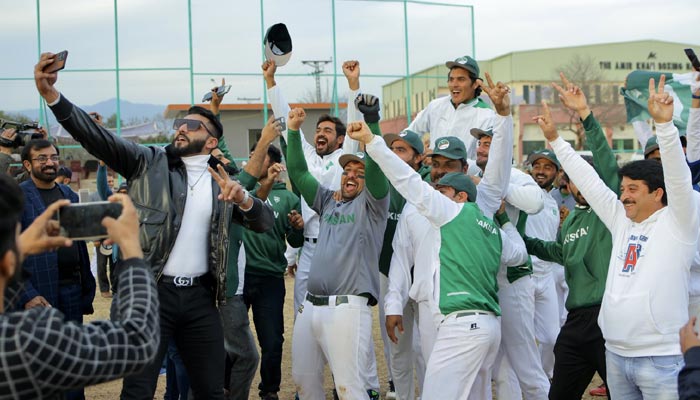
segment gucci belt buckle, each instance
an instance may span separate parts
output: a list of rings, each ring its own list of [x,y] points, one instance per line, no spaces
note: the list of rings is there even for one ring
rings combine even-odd
[[[193,285],[194,278],[190,277],[181,276],[177,276],[173,278],[173,284],[178,287],[189,287]]]

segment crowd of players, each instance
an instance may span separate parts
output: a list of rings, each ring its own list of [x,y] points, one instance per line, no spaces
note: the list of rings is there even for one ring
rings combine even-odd
[[[43,72],[55,55],[45,52],[34,70],[37,89],[63,127],[90,153],[127,180],[127,194],[102,193],[107,199],[124,204],[121,218],[104,220],[115,249],[112,320],[81,325],[83,314],[90,314],[95,288],[84,243],[57,236],[53,213],[78,199],[67,186],[55,182],[59,169],[59,150],[49,141],[37,139],[23,147],[22,162],[30,178],[20,184],[0,173],[0,286],[5,293],[0,320],[0,398],[85,398],[80,387],[124,376],[121,399],[152,399],[163,358],[178,353],[195,399],[247,399],[255,372],[260,362],[259,398],[276,399],[280,390],[284,328],[285,273],[294,276],[294,321],[291,371],[299,399],[325,399],[323,369],[328,363],[339,399],[378,399],[380,391],[371,325],[379,322],[390,380],[385,397],[403,399],[490,399],[494,391],[498,399],[580,399],[596,372],[606,384],[600,390],[616,399],[663,399],[700,397],[700,343],[693,326],[700,309],[699,205],[694,185],[700,172],[700,89],[695,87],[684,141],[673,124],[674,100],[664,89],[665,78],[649,82],[649,110],[657,134],[646,144],[645,159],[619,166],[582,90],[563,75],[555,88],[563,106],[579,115],[593,157],[581,157],[559,136],[546,102],[536,118],[549,148],[530,153],[525,172],[513,167],[513,126],[509,88],[481,71],[476,60],[467,56],[446,63],[449,95],[432,101],[402,133],[381,133],[379,98],[361,91],[359,61],[346,61],[342,67],[349,86],[347,123],[326,114],[317,120],[311,144],[300,129],[307,115],[302,108],[290,109],[275,78],[276,62],[268,59],[261,67],[274,117],[268,121],[243,170],[230,161],[219,116],[220,97],[213,91],[211,108],[192,107],[184,118],[175,120],[173,142],[165,148],[140,146],[113,135],[56,89],[57,73]],[[248,324],[251,308],[261,354]],[[372,321],[372,306],[379,306],[380,321]],[[287,170],[292,190],[278,176]]]

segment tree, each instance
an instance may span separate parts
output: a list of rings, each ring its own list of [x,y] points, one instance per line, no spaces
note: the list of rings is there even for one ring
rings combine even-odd
[[[625,107],[617,102],[618,86],[612,84],[608,81],[596,62],[591,56],[574,55],[567,64],[560,66],[553,73],[553,79],[559,82],[559,72],[563,72],[570,81],[581,88],[586,96],[589,105],[600,125],[604,128],[624,124],[626,120]],[[568,115],[568,123],[565,129],[574,133],[577,137],[575,145],[576,150],[583,150],[585,142],[585,131],[577,113],[562,107]],[[612,135],[608,134],[608,143],[612,141]],[[559,99],[555,95],[555,102]]]
[[[117,115],[118,114],[114,113],[106,120],[105,124],[105,128],[116,129],[117,125]],[[120,124],[120,126],[123,127],[125,126],[124,122],[120,119],[119,118]]]

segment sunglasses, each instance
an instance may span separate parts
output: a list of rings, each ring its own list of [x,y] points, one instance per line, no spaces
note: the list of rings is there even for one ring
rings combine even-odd
[[[212,133],[207,127],[203,121],[191,119],[175,119],[173,125],[173,130],[178,130],[182,125],[186,125],[187,131],[190,132],[195,131],[203,127],[207,131],[209,135],[216,138],[217,136]]]

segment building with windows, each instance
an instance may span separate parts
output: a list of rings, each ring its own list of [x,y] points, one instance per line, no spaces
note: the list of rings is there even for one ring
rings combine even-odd
[[[517,163],[521,163],[531,151],[544,147],[544,140],[537,124],[531,118],[541,112],[541,101],[545,101],[551,105],[554,118],[559,127],[561,135],[580,150],[584,150],[581,127],[577,117],[561,106],[556,91],[551,87],[550,82],[560,82],[558,72],[562,71],[585,92],[595,115],[603,126],[614,150],[624,159],[640,149],[631,124],[626,124],[626,111],[619,90],[624,84],[627,75],[634,70],[646,70],[679,73],[691,72],[692,68],[683,50],[690,47],[700,50],[700,45],[676,43],[653,40],[597,44],[562,48],[544,49],[512,52],[489,60],[478,61],[483,79],[485,72],[489,72],[494,80],[504,81],[512,90],[515,144],[514,153]],[[450,95],[447,85],[447,69],[443,62],[462,55],[455,54],[447,56],[436,65],[412,75],[409,81],[401,79],[383,86],[383,115],[382,132],[396,132],[408,126],[408,109],[412,118],[434,98]],[[483,98],[489,100],[484,93]]]

